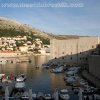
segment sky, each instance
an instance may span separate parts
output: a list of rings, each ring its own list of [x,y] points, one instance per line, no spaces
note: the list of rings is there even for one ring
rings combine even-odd
[[[0,16],[9,18],[14,19],[22,23],[30,25],[35,28],[39,29],[42,31],[59,35],[73,35],[96,36],[100,36],[100,0],[0,0]]]

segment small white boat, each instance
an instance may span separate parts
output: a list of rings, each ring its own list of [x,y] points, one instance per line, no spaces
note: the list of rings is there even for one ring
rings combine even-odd
[[[21,89],[25,88],[26,84],[25,86],[25,82],[16,82],[15,84],[15,88],[20,89]]]
[[[69,93],[68,95],[68,90],[66,89],[62,89],[61,91],[60,89],[59,96],[60,98],[64,100],[69,100],[70,98]]]
[[[29,100],[30,96],[29,92],[26,91],[22,94],[21,99],[26,100],[28,99]],[[35,99],[36,97],[36,93],[32,93],[32,98]]]
[[[79,92],[79,88],[77,87],[73,87],[73,90],[75,94],[78,94]]]
[[[51,66],[47,65],[43,65],[43,68],[49,68]]]
[[[25,91],[21,97],[21,99],[26,99],[24,100],[29,99],[29,93]]]
[[[36,93],[32,93],[32,98],[35,99],[36,99]]]
[[[72,75],[76,74],[75,71],[67,71],[66,74],[68,75]]]
[[[68,78],[66,81],[69,83],[75,82],[77,80],[73,78]]]
[[[44,97],[44,99],[48,100],[52,99],[52,95],[50,94],[45,94]]]
[[[43,69],[44,68],[48,68],[46,69],[50,68],[50,65],[48,64],[42,64]]]
[[[43,99],[44,97],[44,96],[43,92],[38,92],[37,95],[37,99]]]
[[[22,82],[26,80],[26,76],[24,74],[22,74],[20,75],[16,78],[17,83],[18,82]]]
[[[52,71],[50,72],[59,73],[63,72],[63,67],[57,67],[59,68],[52,69]]]

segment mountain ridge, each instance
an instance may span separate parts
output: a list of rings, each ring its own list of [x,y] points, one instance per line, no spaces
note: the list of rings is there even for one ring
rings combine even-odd
[[[74,39],[79,37],[75,35],[76,36],[72,35],[65,35],[67,36],[63,35],[65,36],[61,35],[56,35],[49,33],[41,31],[40,30],[33,27],[29,25],[25,24],[23,24],[19,22],[14,19],[12,19],[4,17],[0,17],[0,31],[4,30],[8,31],[6,30],[11,30],[11,32],[17,31],[21,33],[22,32],[23,33],[32,34],[32,35],[41,37],[47,39],[54,39],[52,38],[61,39],[67,39],[71,38],[71,39],[75,38]],[[2,33],[3,32],[0,33],[1,35]]]

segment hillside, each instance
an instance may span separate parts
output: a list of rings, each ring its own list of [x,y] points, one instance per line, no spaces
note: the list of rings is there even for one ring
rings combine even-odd
[[[13,32],[14,31],[19,33],[17,34],[21,33],[20,34],[22,33],[22,35],[26,34],[26,33],[31,34],[38,36],[38,35],[44,38],[49,38],[53,37],[49,34],[41,31],[28,25],[20,23],[15,20],[10,19],[2,17],[0,17],[0,31],[4,30],[2,31],[7,30],[5,31],[10,30]],[[11,34],[13,34],[12,32]],[[24,33],[25,34],[23,34],[23,33]]]
[[[16,21],[16,20],[3,17],[0,17],[0,37],[5,36],[10,36],[11,37],[21,35],[22,36],[27,35],[31,35],[35,38],[37,38],[37,37],[42,39],[43,40],[47,39],[45,40],[48,41],[53,38],[62,39],[79,38],[77,37],[79,36],[70,36],[66,35],[68,36],[56,35],[52,34],[41,31],[28,25],[24,24],[21,23]]]

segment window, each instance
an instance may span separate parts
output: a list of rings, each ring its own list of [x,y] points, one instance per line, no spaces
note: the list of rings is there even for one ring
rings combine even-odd
[[[94,48],[93,44],[92,47],[93,48]]]
[[[57,57],[54,58],[57,59]]]
[[[72,56],[70,59],[72,60]]]
[[[88,60],[87,56],[86,58],[86,62]]]
[[[61,58],[64,59],[64,57]]]
[[[64,52],[61,53],[64,54]]]

